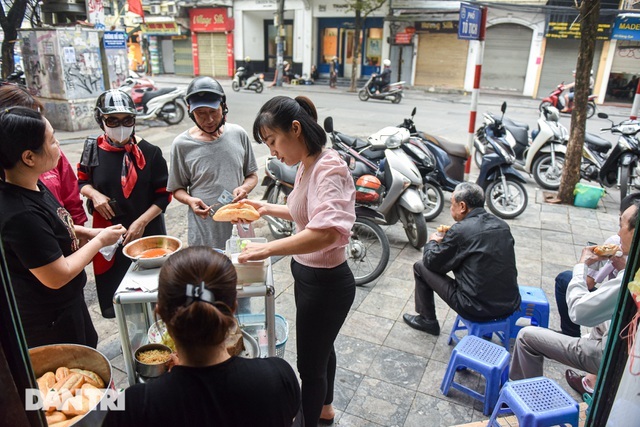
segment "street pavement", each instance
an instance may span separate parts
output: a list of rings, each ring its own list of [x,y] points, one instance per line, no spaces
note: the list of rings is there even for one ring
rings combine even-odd
[[[336,342],[338,365],[335,392],[336,426],[401,426],[406,427],[449,426],[487,419],[482,413],[482,404],[454,389],[445,397],[439,389],[452,349],[446,342],[456,314],[437,298],[437,312],[443,333],[436,337],[409,328],[401,319],[404,312],[414,313],[414,286],[412,265],[421,258],[421,252],[410,246],[401,225],[384,227],[391,244],[391,258],[384,274],[375,281],[358,288],[354,304]],[[550,303],[550,328],[559,330],[559,321],[554,296],[554,276],[573,267],[587,241],[600,242],[617,232],[619,191],[609,189],[595,210],[546,203],[542,190],[530,179],[527,187],[529,203],[525,212],[517,218],[508,221],[515,239],[519,284],[543,289]],[[98,349],[112,361],[116,386],[124,388],[128,385],[115,320],[103,319],[98,306],[92,272],[88,266],[90,280],[84,292],[100,339]],[[276,293],[276,312],[286,318],[290,327],[284,358],[295,368],[296,353],[295,312],[292,277],[289,268],[290,257],[285,257],[273,265]],[[169,234],[187,241],[186,207],[174,200],[167,209],[166,220]],[[93,131],[85,132],[57,132],[57,137],[65,145],[63,149],[74,165],[78,160],[82,144],[76,144]],[[545,362],[545,375],[555,380],[577,400],[582,400],[564,381],[565,366],[554,362]],[[433,97],[460,104],[469,102],[468,94],[434,94],[410,90],[406,99]],[[267,89],[275,94],[293,95],[299,93],[328,92],[328,87],[308,86]],[[429,235],[440,224],[452,224],[448,201],[449,193],[445,193],[445,208],[438,218],[428,224]],[[464,384],[484,391],[484,380],[473,372],[465,371],[457,374]],[[155,81],[164,84],[187,84],[189,79],[171,76],[158,76]],[[519,97],[509,97],[510,103],[534,108],[540,101]],[[487,104],[498,105],[506,94],[483,94]],[[257,235],[271,238],[263,219],[256,223]],[[628,108],[607,107],[618,118],[628,114]],[[258,301],[252,301],[252,309],[259,310],[261,305]],[[258,187],[252,197],[261,197],[262,188]],[[231,82],[222,82],[227,88]]]

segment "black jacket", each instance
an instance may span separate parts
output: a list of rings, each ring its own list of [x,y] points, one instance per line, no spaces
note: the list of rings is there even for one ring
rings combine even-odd
[[[514,248],[514,239],[506,222],[487,212],[482,208],[475,208],[463,220],[453,225],[446,233],[441,243],[432,240],[428,242],[424,249],[423,262],[428,269],[441,274],[454,273],[458,291],[456,295],[461,305],[468,308],[467,313],[477,313],[479,318],[503,318],[508,316],[520,307],[520,296],[517,281],[517,273]]]

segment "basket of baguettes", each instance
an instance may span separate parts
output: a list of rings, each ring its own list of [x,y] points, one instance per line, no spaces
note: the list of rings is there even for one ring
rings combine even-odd
[[[620,246],[615,244],[605,244],[601,245],[593,247],[593,253],[599,256],[606,257],[621,256],[622,252]]]
[[[107,358],[95,349],[81,345],[71,344],[57,344],[32,348],[29,351],[31,362],[41,397],[40,401],[49,427],[88,426],[100,425],[106,415],[106,405],[101,405],[108,391],[111,396],[116,396],[112,381],[111,366]]]

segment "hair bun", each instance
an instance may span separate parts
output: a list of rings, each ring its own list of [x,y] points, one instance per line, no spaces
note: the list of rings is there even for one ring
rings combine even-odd
[[[294,100],[317,122],[318,118],[317,111],[314,104],[313,103],[308,97],[304,96],[297,96]]]

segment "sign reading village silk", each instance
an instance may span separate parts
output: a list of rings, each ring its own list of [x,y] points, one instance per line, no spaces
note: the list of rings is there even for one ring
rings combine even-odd
[[[232,31],[234,28],[234,19],[227,17],[227,8],[205,8],[201,9],[198,8],[194,9],[189,9],[190,23],[191,32],[217,32]]]
[[[125,32],[109,31],[105,31],[103,37],[103,44],[105,49],[126,49],[127,36]]]
[[[448,33],[457,34],[459,26],[457,21],[442,21],[438,22],[416,22],[415,32],[419,33]]]
[[[627,40],[640,40],[640,14],[630,14],[628,15],[621,15],[617,17],[613,29],[611,39]]]

